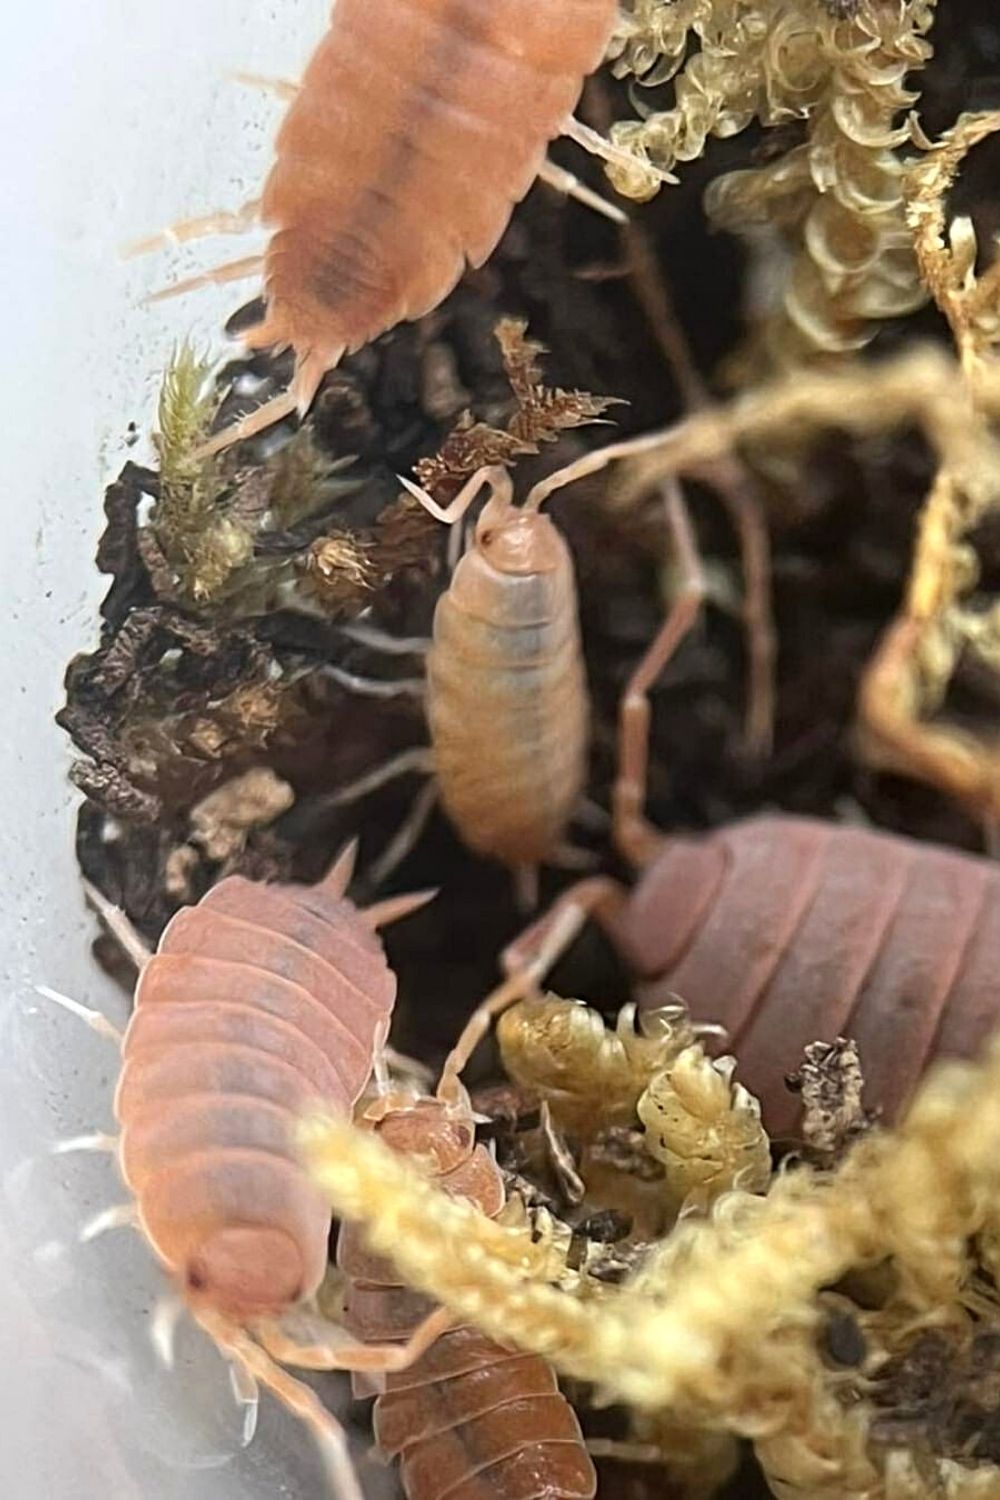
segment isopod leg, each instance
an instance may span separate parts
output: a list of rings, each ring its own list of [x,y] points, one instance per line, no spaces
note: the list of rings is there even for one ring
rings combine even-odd
[[[362,646],[391,655],[426,655],[432,643],[431,638],[419,637],[397,637],[364,621],[352,621],[340,627],[340,634]]]
[[[384,883],[410,853],[421,837],[433,811],[439,790],[433,778],[420,788],[413,801],[410,810],[381,854],[372,864],[367,874],[370,887],[375,888]]]
[[[412,481],[401,475],[396,476],[409,494],[414,498],[433,516],[444,524],[453,525],[460,520],[485,487],[489,486],[493,497],[510,502],[513,491],[511,477],[505,469],[497,465],[483,467],[473,474],[450,503],[443,507],[436,502],[430,494]]]
[[[103,1132],[92,1132],[73,1137],[65,1138],[53,1142],[50,1148],[50,1153],[55,1156],[79,1153],[112,1153],[118,1150],[119,1137]]]
[[[646,796],[650,715],[649,690],[698,616],[705,596],[705,583],[688,514],[676,480],[666,484],[666,511],[681,571],[681,588],[665,621],[632,674],[622,698],[619,715],[619,757],[618,772],[612,793],[613,841],[622,855],[638,868],[646,866],[662,847],[663,835],[646,820],[643,811]]]
[[[596,920],[614,941],[617,934],[618,917],[627,899],[626,889],[611,878],[600,876],[581,880],[564,891],[546,912],[505,947],[501,955],[501,966],[507,975],[515,977],[527,970],[534,968],[557,940],[554,934],[563,933],[563,939],[545,966],[547,970],[571,943],[576,934],[588,919]]]
[[[224,284],[256,275],[263,269],[264,257],[260,255],[254,255],[225,264],[170,285],[152,294],[144,300],[150,304],[166,300],[211,285]]]
[[[244,203],[237,210],[219,211],[178,222],[153,235],[135,242],[126,247],[124,254],[129,258],[180,245],[201,238],[224,234],[236,234],[246,231],[258,220],[261,206],[261,198],[254,198]]]
[[[495,1018],[536,989],[541,980],[579,933],[589,910],[577,902],[562,900],[545,918],[543,928],[536,924],[540,939],[532,951],[472,1012],[443,1066],[437,1091],[438,1098],[458,1102],[463,1096],[461,1075],[479,1042],[487,1035]]]
[[[619,208],[581,182],[575,175],[546,158],[539,172],[539,180],[561,193],[576,200],[617,224],[627,223],[627,215]]]
[[[230,1364],[230,1377],[233,1395],[243,1414],[243,1429],[242,1438],[244,1446],[249,1446],[256,1431],[259,1409],[259,1387],[256,1378],[242,1360],[233,1360]]]
[[[398,777],[412,773],[431,774],[434,768],[432,751],[427,747],[415,747],[403,751],[369,772],[331,793],[324,795],[321,800],[322,805],[331,807],[344,805],[360,799]]]
[[[237,72],[232,75],[233,81],[247,87],[261,90],[272,94],[283,102],[293,102],[300,90],[300,85],[294,81],[245,72]]]
[[[108,1232],[121,1228],[135,1229],[139,1227],[138,1209],[133,1201],[112,1206],[99,1212],[84,1224],[79,1233],[79,1242],[86,1244]]]
[[[309,1387],[280,1368],[268,1353],[241,1331],[208,1316],[197,1319],[224,1354],[243,1367],[243,1371],[271,1394],[310,1429],[318,1445],[336,1500],[365,1500],[350,1456],[345,1431]]]
[[[98,1034],[113,1042],[120,1048],[123,1041],[123,1033],[100,1012],[87,1006],[44,985],[36,985],[35,989],[36,993],[73,1014]]]
[[[571,116],[562,128],[562,134],[588,152],[611,164],[630,169],[639,166],[645,175],[656,178],[662,183],[676,184],[678,179],[675,175],[657,168],[628,150],[615,144],[597,131]]]
[[[353,694],[383,699],[406,696],[422,699],[426,692],[425,678],[402,678],[387,680],[375,679],[348,672],[329,663],[324,670],[326,675]]]
[[[454,1318],[446,1309],[439,1308],[423,1319],[404,1343],[364,1344],[356,1340],[303,1343],[283,1331],[279,1324],[271,1324],[256,1330],[270,1357],[300,1368],[321,1371],[338,1370],[379,1374],[405,1370],[420,1358],[454,1323]]]
[[[198,447],[192,456],[199,459],[213,456],[238,443],[259,435],[273,425],[297,413],[299,400],[293,390],[289,390],[272,398],[241,419],[220,431]]]
[[[152,950],[133,925],[123,910],[111,903],[96,886],[84,879],[82,883],[86,898],[108,930],[137,968],[141,969],[152,955]]]

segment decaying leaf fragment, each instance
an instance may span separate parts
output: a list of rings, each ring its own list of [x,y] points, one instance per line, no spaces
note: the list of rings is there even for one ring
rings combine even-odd
[[[585,1004],[551,995],[518,1003],[498,1019],[497,1036],[505,1071],[516,1084],[549,1103],[555,1124],[587,1140],[612,1125],[635,1125],[638,1100],[654,1075],[696,1037],[687,1012],[679,1005],[670,1017],[661,1012],[662,1024],[651,1026],[645,1015],[637,1021],[636,1006],[628,1005],[620,1012],[613,1030],[605,1026],[602,1016]]]
[[[654,1075],[638,1103],[637,1113],[645,1128],[647,1150],[666,1167],[666,1186],[679,1206],[705,1208],[719,1196],[735,1188],[750,1193],[764,1192],[771,1178],[770,1144],[762,1123],[759,1103],[735,1078],[737,1063],[733,1057],[710,1059],[699,1043],[688,1046]]]
[[[584,392],[548,388],[542,380],[539,360],[545,347],[527,337],[527,322],[507,317],[499,322],[494,332],[501,350],[505,371],[518,407],[503,430],[476,421],[466,412],[435,455],[418,461],[414,470],[418,482],[439,500],[455,490],[478,469],[491,464],[511,465],[519,457],[536,453],[543,443],[554,442],[563,431],[598,421],[611,406],[620,404],[616,398],[594,396]]]
[[[193,807],[190,814],[191,839],[202,848],[209,859],[223,863],[242,848],[251,829],[266,826],[290,808],[295,801],[293,789],[266,765],[253,768],[226,782]]]
[[[874,1117],[863,1106],[864,1078],[857,1046],[853,1040],[838,1037],[833,1043],[813,1042],[805,1048],[803,1063],[794,1077],[788,1080],[789,1086],[801,1093],[803,1109],[802,1137],[816,1165],[830,1166],[836,1163],[855,1139],[871,1126]]]

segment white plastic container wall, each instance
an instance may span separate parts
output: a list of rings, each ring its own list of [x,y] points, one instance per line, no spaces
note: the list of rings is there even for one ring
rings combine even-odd
[[[0,1031],[0,1492],[6,1500],[272,1500],[322,1496],[323,1482],[309,1436],[264,1398],[257,1437],[243,1448],[240,1417],[223,1364],[195,1331],[181,1329],[175,1371],[163,1370],[149,1343],[150,1318],[165,1283],[137,1235],[122,1230],[81,1245],[79,1226],[124,1193],[107,1155],[51,1155],[54,1140],[108,1126],[117,1062],[113,1046],[34,994],[42,982],[122,1019],[126,1002],[89,958],[94,923],[83,907],[73,853],[76,799],[67,782],[68,747],[53,721],[67,659],[95,643],[98,602],[107,584],[94,569],[103,487],[127,458],[146,459],[160,373],[176,340],[187,335],[221,351],[221,322],[239,304],[240,288],[213,289],[179,301],[143,308],[142,296],[179,274],[230,257],[232,241],[210,241],[175,255],[124,263],[121,246],[180,217],[238,204],[255,194],[267,167],[280,104],[233,81],[239,71],[294,79],[328,23],[329,0],[149,0],[134,6],[118,0],[52,0],[13,7],[5,22],[3,219],[2,457],[4,647],[0,657],[2,792],[0,862],[3,981]],[[361,1476],[368,1495],[385,1493],[388,1476],[365,1463]]]

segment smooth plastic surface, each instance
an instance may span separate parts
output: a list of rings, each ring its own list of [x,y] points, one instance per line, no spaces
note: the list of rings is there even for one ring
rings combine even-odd
[[[51,0],[44,6],[17,6],[5,19],[2,286],[2,593],[6,620],[0,664],[0,912],[3,977],[0,1014],[0,1490],[5,1500],[228,1500],[322,1495],[324,1489],[309,1437],[264,1399],[258,1436],[246,1451],[225,1366],[190,1328],[181,1331],[176,1373],[161,1369],[148,1341],[151,1310],[165,1285],[137,1235],[121,1230],[81,1246],[78,1231],[87,1217],[125,1197],[108,1156],[49,1155],[51,1141],[109,1125],[117,1061],[114,1047],[32,992],[42,982],[123,1019],[125,1001],[89,958],[94,921],[83,909],[72,850],[76,800],[67,783],[68,747],[53,722],[66,660],[95,643],[97,604],[107,584],[93,569],[103,486],[127,457],[146,458],[159,376],[176,339],[189,333],[221,351],[221,321],[239,302],[241,287],[214,289],[171,303],[143,308],[142,296],[182,273],[250,252],[255,240],[219,239],[140,261],[122,262],[121,246],[176,219],[240,203],[259,190],[281,105],[232,81],[237,70],[294,78],[328,22],[328,0],[143,0]]]

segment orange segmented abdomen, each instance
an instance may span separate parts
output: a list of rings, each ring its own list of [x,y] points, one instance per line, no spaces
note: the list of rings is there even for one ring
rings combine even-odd
[[[697,1020],[718,1022],[727,1029],[726,1048],[738,1057],[741,1079],[763,1101],[765,1122],[773,1135],[792,1133],[799,1113],[797,1098],[785,1085],[785,1076],[799,1067],[806,1044],[847,1035],[858,1043],[867,1099],[890,1122],[906,1104],[928,1064],[937,1057],[971,1056],[1000,1021],[1000,869],[988,861],[892,835],[805,819],[778,816],[755,819],[718,830],[702,840],[670,839],[627,907],[621,931],[626,948],[644,975],[681,996]]]
[[[333,880],[315,887],[263,885],[233,876],[213,888],[198,906],[177,913],[139,978],[114,1107],[121,1126],[119,1155],[124,1178],[135,1194],[142,1226],[163,1264],[194,1294],[239,1320],[280,1310],[317,1289],[326,1269],[329,1209],[303,1169],[294,1148],[295,1123],[313,1102],[348,1113],[368,1082],[377,1049],[387,1032],[396,986],[377,935]]]
[[[469,1326],[446,1330],[407,1370],[388,1375],[374,1406],[375,1437],[385,1457],[400,1459],[403,1488],[410,1500],[592,1500],[597,1480],[574,1412],[560,1392],[552,1370],[543,1359],[504,1348]],[[454,1134],[455,1116],[439,1101],[427,1100],[389,1114],[376,1127],[391,1146],[438,1161],[437,1183],[453,1194],[468,1197],[486,1214],[494,1217],[504,1202],[503,1180],[495,1161],[468,1131],[464,1142]],[[433,1305],[404,1287],[390,1264],[368,1252],[355,1225],[345,1225],[339,1233],[337,1260],[349,1280],[344,1320],[349,1330],[364,1341],[405,1340]]]
[[[460,559],[448,591],[439,599],[434,618],[433,643],[427,659],[427,712],[442,803],[467,846],[513,867],[542,863],[557,848],[583,788],[586,770],[588,706],[572,560],[565,543],[546,516],[510,509],[515,525],[532,528],[540,538],[543,568],[517,573],[495,566],[477,528],[477,545]]]
[[[542,163],[547,143],[560,132],[578,99],[584,79],[601,61],[616,19],[614,0],[337,0],[328,32],[311,60],[278,136],[275,163],[263,193],[263,217],[275,230],[265,259],[266,316],[251,342],[291,344],[297,356],[297,395],[306,405],[323,373],[341,357],[402,320],[420,317],[442,301],[468,264],[481,265],[498,242],[515,203],[526,194]]]

